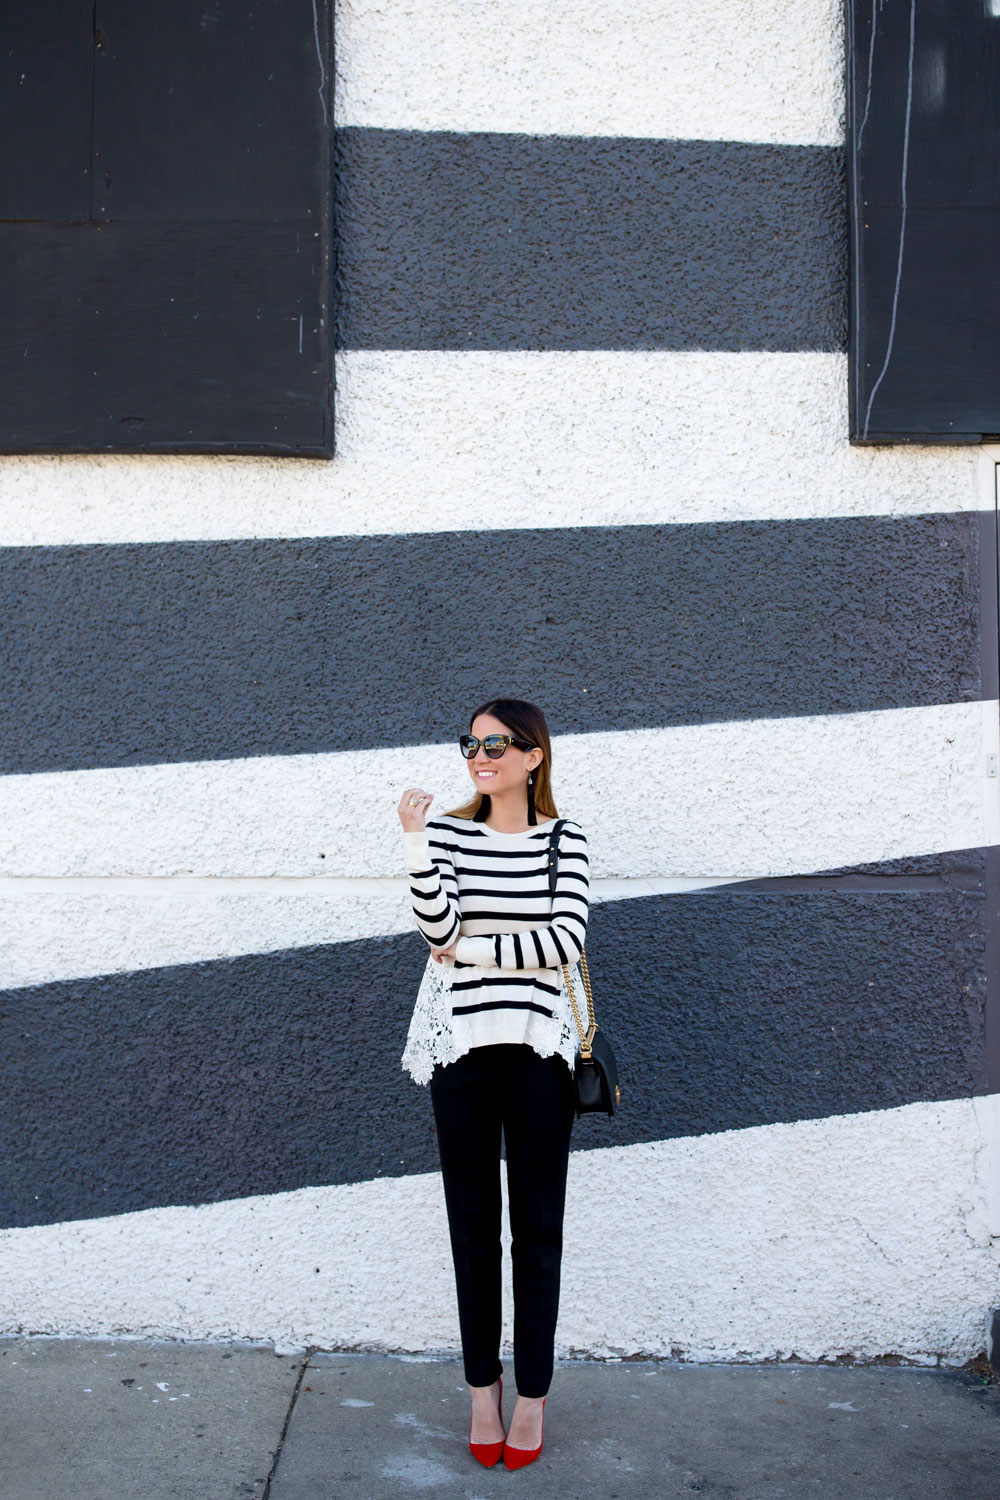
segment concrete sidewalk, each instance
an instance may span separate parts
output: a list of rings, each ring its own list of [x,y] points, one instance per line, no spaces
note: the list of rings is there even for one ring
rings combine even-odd
[[[280,1357],[268,1349],[159,1342],[0,1341],[0,1494],[4,1500],[232,1500],[390,1500],[422,1494],[452,1500],[487,1500],[513,1486],[542,1500],[717,1497],[721,1500],[849,1500],[990,1500],[1000,1493],[1000,1388],[966,1372],[889,1367],[744,1366],[571,1362],[559,1365],[547,1409],[543,1458],[522,1474],[481,1470],[467,1452],[468,1400],[457,1360],[326,1354]]]

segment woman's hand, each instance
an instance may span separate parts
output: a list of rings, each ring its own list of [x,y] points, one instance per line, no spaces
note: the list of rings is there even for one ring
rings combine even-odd
[[[397,810],[404,830],[408,832],[423,831],[426,825],[426,817],[435,796],[416,788],[411,788],[404,791]]]
[[[440,964],[447,959],[451,964],[455,962],[457,944],[457,940],[447,948],[443,949],[431,948],[431,955],[435,962]]]

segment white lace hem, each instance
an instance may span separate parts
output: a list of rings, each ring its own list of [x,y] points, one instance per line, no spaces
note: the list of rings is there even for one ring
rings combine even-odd
[[[454,974],[454,965],[437,964],[429,957],[418,991],[401,1061],[403,1067],[418,1085],[428,1083],[437,1064],[446,1065],[464,1055],[475,1046],[506,1041],[523,1042],[544,1058],[558,1053],[573,1068],[579,1044],[561,969],[559,973],[560,1003],[551,1019],[530,1012],[527,1022],[520,1018],[523,1013],[514,1013],[513,1030],[510,1019],[486,1022],[482,1016],[461,1019],[463,1024],[457,1025],[451,1008],[451,985]],[[571,974],[576,994],[583,994],[578,969],[574,964]],[[468,970],[471,975],[484,971]]]

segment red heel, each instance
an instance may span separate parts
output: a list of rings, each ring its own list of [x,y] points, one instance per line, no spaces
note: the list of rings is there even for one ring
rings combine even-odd
[[[471,1420],[469,1446],[470,1451],[480,1464],[487,1468],[492,1467],[497,1463],[504,1452],[505,1444],[504,1440],[492,1443],[473,1443],[471,1437]],[[502,1377],[499,1383],[499,1399],[498,1403],[501,1425],[503,1425],[502,1406]]]
[[[509,1470],[516,1470],[524,1467],[535,1461],[541,1454],[543,1444],[541,1440],[536,1449],[527,1449],[515,1448],[505,1443],[503,1449],[504,1466]],[[545,1398],[542,1398],[542,1417],[544,1422],[544,1410]]]

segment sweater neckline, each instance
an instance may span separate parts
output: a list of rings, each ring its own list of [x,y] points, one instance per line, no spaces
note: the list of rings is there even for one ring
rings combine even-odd
[[[529,836],[536,837],[540,834],[549,832],[558,819],[551,819],[544,822],[517,832],[502,832],[491,828],[485,823],[478,824],[482,831],[492,838],[524,838]]]

